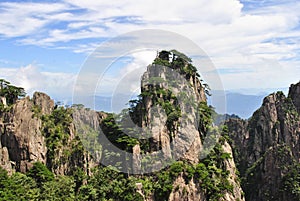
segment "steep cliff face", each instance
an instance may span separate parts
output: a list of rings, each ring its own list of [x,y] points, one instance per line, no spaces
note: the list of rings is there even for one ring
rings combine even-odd
[[[198,124],[197,113],[197,103],[206,101],[204,89],[197,78],[192,76],[187,80],[184,75],[182,75],[172,68],[161,66],[156,64],[148,66],[147,71],[142,78],[142,94],[147,94],[142,101],[144,110],[141,116],[146,118],[141,119],[142,127],[145,127],[151,134],[150,151],[163,150],[163,161],[167,161],[173,159],[187,160],[193,163],[198,163],[198,157],[201,146],[200,134],[197,128]],[[158,79],[162,80],[158,82],[151,82],[151,80]]]
[[[288,99],[281,91],[270,95],[265,98],[261,107],[253,115],[248,121],[233,119],[226,122],[229,128],[233,146],[235,150],[235,159],[237,163],[243,179],[243,189],[246,195],[246,200],[298,200],[300,195],[292,188],[288,181],[292,178],[288,178],[290,173],[294,170],[299,162],[299,145],[300,123],[299,114],[297,111],[297,107],[299,96],[299,84],[291,86]],[[298,184],[298,179],[293,178]]]
[[[15,171],[25,173],[32,167],[33,163],[38,161],[45,164],[56,174],[64,175],[69,174],[78,167],[83,168],[88,172],[88,163],[92,164],[92,160],[84,150],[81,141],[76,133],[76,129],[73,123],[71,109],[55,107],[54,101],[47,95],[36,91],[31,99],[28,97],[19,100],[14,104],[10,106],[6,106],[0,114],[0,165],[11,173]],[[82,113],[82,116],[86,115],[90,119],[90,115]]]
[[[176,51],[162,51],[142,76],[141,85],[141,94],[138,100],[130,101],[130,107],[119,114],[111,114],[92,111],[80,105],[74,105],[70,108],[55,106],[50,97],[42,93],[35,93],[32,99],[28,97],[20,100],[10,106],[2,107],[0,117],[0,166],[11,172],[15,171],[26,172],[32,167],[34,162],[39,161],[46,165],[55,175],[70,175],[75,187],[71,186],[73,197],[76,193],[80,200],[97,200],[101,199],[124,200],[170,201],[193,200],[244,200],[230,146],[227,141],[226,129],[213,126],[212,121],[212,108],[207,105],[205,87],[199,80],[200,76],[188,57]],[[213,133],[210,139],[220,136],[210,149],[204,149],[204,142],[209,133]],[[124,172],[118,172],[103,166],[111,166]]]
[[[214,167],[220,171],[224,171],[223,180],[219,180],[218,173],[213,173],[210,178],[213,186],[215,185],[216,189],[206,188],[205,182],[201,181],[202,177],[197,174],[189,174],[188,180],[184,170],[174,181],[172,191],[170,192],[168,200],[172,201],[183,200],[207,200],[211,199],[228,200],[244,200],[242,191],[236,173],[236,168],[233,159],[229,157],[211,163],[206,161],[213,161],[219,156],[214,156],[202,163],[200,159],[200,153],[203,148],[203,140],[208,130],[202,129],[208,125],[203,125],[203,115],[200,107],[200,103],[207,105],[206,101],[205,88],[200,82],[195,68],[188,62],[181,59],[174,54],[171,60],[166,51],[159,55],[152,65],[148,66],[146,71],[142,77],[141,84],[141,97],[133,112],[139,116],[135,118],[136,123],[146,130],[150,135],[150,139],[142,141],[133,147],[133,168],[141,170],[148,169],[140,162],[144,160],[138,157],[142,153],[150,153],[156,156],[156,160],[152,161],[151,167],[161,167],[158,165],[177,160],[184,161],[189,164],[187,169],[194,167],[204,167],[203,171],[199,170],[200,174],[205,174],[206,168]],[[232,156],[232,151],[228,143],[225,140],[215,153],[225,153]],[[230,190],[226,190],[226,185],[231,186]],[[219,187],[225,189],[217,192]],[[148,147],[143,145],[148,143]],[[219,196],[213,197],[219,193]],[[223,185],[218,186],[221,182]],[[156,155],[154,153],[162,153]]]
[[[107,114],[102,112],[98,112],[83,108],[72,108],[72,120],[73,118],[72,125],[73,131],[75,138],[71,139],[80,145],[80,149],[76,149],[80,152],[78,152],[72,157],[77,158],[77,163],[69,164],[74,160],[71,158],[69,161],[68,167],[82,167],[89,176],[91,173],[91,169],[99,165],[99,161],[101,160],[103,150],[102,145],[99,141],[99,131],[102,120],[106,118]]]
[[[0,137],[1,141],[0,145],[2,153],[0,156],[2,162],[1,166],[10,171],[16,170],[18,171],[25,172],[31,167],[33,162],[40,161],[45,163],[46,159],[47,148],[45,143],[45,139],[41,132],[42,122],[39,118],[35,116],[33,109],[39,107],[45,114],[49,114],[53,110],[54,102],[46,95],[42,93],[35,93],[32,101],[27,97],[16,102],[8,111],[1,113],[0,128]]]
[[[294,104],[294,105],[297,109],[298,113],[300,113],[300,82],[296,84],[292,84],[290,88],[288,97],[291,98]]]

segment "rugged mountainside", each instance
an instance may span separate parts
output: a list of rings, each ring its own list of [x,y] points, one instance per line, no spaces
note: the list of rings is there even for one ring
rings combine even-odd
[[[141,81],[141,98],[133,110],[134,114],[139,114],[136,123],[152,134],[150,139],[146,141],[142,141],[133,147],[133,153],[135,157],[133,161],[135,168],[144,170],[148,168],[147,163],[144,167],[140,162],[144,159],[140,152],[147,153],[151,153],[151,157],[159,156],[160,160],[152,162],[150,168],[155,169],[164,162],[171,161],[180,160],[192,165],[197,165],[201,161],[199,156],[202,149],[203,152],[203,141],[208,131],[206,127],[210,126],[204,121],[205,117],[200,117],[204,112],[200,108],[207,105],[205,91],[205,87],[200,83],[196,69],[191,63],[183,59],[172,52],[161,52],[152,65],[148,66],[147,70],[144,74]],[[173,189],[168,200],[207,200],[207,195],[206,190],[200,187],[201,182],[193,179],[187,182],[181,174],[175,180],[173,186],[178,186],[178,190]],[[236,178],[235,165],[232,159],[228,158],[221,162],[223,171],[228,172],[228,175],[223,175],[233,187],[231,192],[224,191],[222,196],[224,200],[243,200],[242,191],[237,180],[229,178]],[[230,147],[225,140],[220,147],[223,152],[233,155]],[[145,143],[149,144],[149,148],[143,149]],[[188,193],[182,193],[183,189]]]
[[[288,97],[292,99],[292,101],[298,112],[299,114],[300,112],[300,82],[296,84],[292,84],[289,91]]]
[[[50,114],[54,107],[54,102],[47,96],[41,93],[35,93],[31,101],[28,97],[18,101],[11,108],[9,112],[1,113],[0,132],[1,139],[0,144],[1,149],[2,153],[0,151],[1,166],[10,172],[14,170],[18,171],[25,172],[32,166],[32,162],[40,161],[44,163],[46,162],[46,158],[47,148],[45,143],[45,139],[41,132],[42,124],[41,119],[34,117],[34,112],[32,111],[35,106],[40,107],[44,114]]]
[[[32,100],[28,97],[18,100],[13,99],[7,105],[1,91],[0,116],[0,184],[1,188],[0,195],[5,199],[15,199],[19,192],[15,192],[14,177],[31,185],[17,186],[24,189],[23,200],[31,200],[33,195],[35,200],[49,200],[49,197],[66,196],[57,200],[145,200],[152,201],[168,200],[172,201],[183,200],[244,200],[243,194],[232,155],[232,150],[227,141],[228,137],[226,129],[213,126],[212,121],[212,108],[206,104],[206,88],[199,80],[199,75],[188,57],[174,50],[160,52],[152,65],[149,65],[141,81],[141,94],[138,100],[131,100],[129,109],[123,111],[119,114],[111,114],[89,110],[80,105],[75,105],[70,108],[55,105],[48,95],[41,93],[34,93]],[[209,150],[204,149],[204,141],[209,134],[213,137],[220,136],[214,147]],[[7,170],[12,176],[5,175],[1,168]],[[102,165],[108,165],[122,172],[118,172]],[[62,188],[55,188],[56,184],[64,185]],[[200,157],[202,153],[206,153],[205,157]],[[26,173],[20,175],[14,172]]]
[[[71,116],[71,111],[67,109],[55,107],[54,101],[47,95],[43,93],[35,92],[31,100],[29,97],[19,100],[14,104],[5,108],[0,114],[0,155],[1,167],[5,168],[8,172],[12,172],[16,171],[25,173],[32,167],[33,163],[38,161],[46,164],[54,173],[63,175],[69,173],[78,166],[84,168],[88,163],[87,159],[88,155],[83,151],[83,147],[75,147],[81,143],[79,138],[76,138],[75,129]]]
[[[299,188],[300,182],[299,176],[300,144],[299,138],[300,132],[299,103],[300,97],[300,83],[290,86],[288,98],[281,92],[271,94],[265,98],[261,107],[253,115],[248,121],[237,119],[229,119],[226,123],[229,129],[230,137],[232,140],[231,145],[235,151],[234,156],[236,162],[242,178],[242,186],[245,193],[246,200],[260,201],[267,200],[300,200],[300,194]]]

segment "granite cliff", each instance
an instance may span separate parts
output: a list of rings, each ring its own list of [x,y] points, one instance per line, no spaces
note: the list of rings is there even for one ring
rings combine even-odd
[[[225,122],[229,129],[230,137],[232,139],[231,144],[234,150],[234,157],[241,174],[242,180],[242,186],[245,193],[246,200],[260,201],[267,200],[300,200],[299,186],[300,182],[299,177],[299,153],[300,143],[299,139],[300,131],[299,105],[300,91],[300,83],[296,84],[292,84],[287,98],[282,92],[272,93],[264,99],[262,105],[253,115],[249,120],[231,119]]]
[[[181,200],[244,200],[243,194],[232,155],[232,150],[228,142],[228,134],[225,128],[218,128],[212,124],[212,108],[207,105],[206,98],[206,87],[200,81],[200,76],[188,57],[176,51],[161,51],[141,78],[141,94],[137,100],[131,100],[129,108],[117,115],[89,110],[80,105],[74,105],[70,107],[55,105],[53,100],[46,94],[38,92],[31,98],[14,99],[7,104],[5,96],[1,96],[0,129],[0,167],[8,171],[12,178],[19,172],[23,173],[35,180],[30,188],[40,193],[36,199],[41,201],[47,189],[53,197],[58,196],[69,195],[69,200],[141,200],[157,201],[164,200],[176,201]],[[59,178],[65,178],[65,187],[61,189],[47,187],[56,184],[50,173],[55,173],[55,177],[60,182]],[[212,148],[207,150],[204,146],[204,141],[210,134],[214,137],[219,136]],[[9,192],[13,191],[10,183],[6,183],[1,179],[10,177],[0,175],[0,185]],[[8,197],[14,195],[4,191],[0,190],[0,194]],[[113,166],[113,170],[103,165]],[[30,194],[25,199],[31,199]],[[67,189],[64,193],[58,193]],[[124,171],[119,173],[115,170]]]
[[[155,168],[164,162],[178,160],[183,161],[191,166],[196,166],[204,163],[201,163],[200,155],[203,150],[203,142],[210,126],[205,120],[203,107],[209,108],[206,102],[205,86],[199,80],[199,75],[196,69],[188,60],[185,55],[176,55],[177,52],[173,52],[161,51],[152,65],[148,66],[147,70],[142,77],[141,84],[141,98],[134,109],[135,114],[139,114],[136,123],[151,133],[151,137],[145,141],[143,140],[134,147],[133,154],[139,156],[141,152],[146,153],[150,153],[155,156],[159,155],[160,160],[156,161],[157,166],[151,164],[151,168]],[[169,196],[169,200],[209,200],[208,189],[201,187],[202,182],[198,180],[197,175],[192,175],[190,179],[186,179],[184,175],[180,174],[174,180],[173,186],[177,186],[177,189],[173,189]],[[216,167],[229,174],[224,176],[227,183],[232,186],[232,190],[225,190],[221,193],[224,195],[216,198],[222,200],[243,200],[242,191],[237,178],[234,160],[230,157],[221,161],[221,167]],[[232,151],[225,139],[220,145],[220,151],[232,155]],[[133,163],[137,169],[147,169],[147,167],[141,167],[143,159],[136,157]],[[149,145],[148,147],[143,149],[145,143]]]
[[[31,99],[28,97],[18,100],[12,105],[6,106],[0,114],[0,159],[2,167],[11,173],[16,171],[26,173],[32,166],[37,161],[44,163],[56,174],[68,174],[77,167],[81,167],[86,169],[88,162],[88,156],[80,145],[80,139],[76,135],[75,127],[72,121],[72,115],[69,109],[56,106],[49,96],[40,92],[36,92]]]

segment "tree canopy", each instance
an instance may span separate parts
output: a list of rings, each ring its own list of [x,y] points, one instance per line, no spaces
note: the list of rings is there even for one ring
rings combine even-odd
[[[5,97],[8,105],[10,105],[14,103],[18,98],[25,97],[26,94],[24,88],[11,85],[11,83],[3,79],[0,79],[0,97]]]

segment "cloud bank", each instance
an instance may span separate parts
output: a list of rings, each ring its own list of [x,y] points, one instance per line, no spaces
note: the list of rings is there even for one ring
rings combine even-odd
[[[223,81],[225,89],[256,88],[258,93],[261,88],[278,88],[287,87],[290,83],[299,81],[300,67],[299,57],[300,31],[299,27],[300,12],[300,2],[295,0],[281,1],[268,0],[264,1],[246,0],[242,1],[234,0],[194,0],[188,1],[172,0],[159,1],[147,0],[140,2],[129,0],[117,0],[112,2],[88,0],[84,1],[78,0],[65,0],[54,3],[44,2],[0,2],[0,36],[1,40],[14,39],[18,45],[34,45],[47,48],[68,49],[78,54],[88,54],[104,40],[117,35],[131,31],[143,29],[159,29],[171,31],[187,37],[194,41],[208,54],[218,70]],[[29,89],[45,86],[42,90],[50,91],[50,86],[54,86],[53,77],[65,77],[74,79],[74,75],[57,75],[39,72],[44,78],[37,77],[35,83],[44,82],[44,85],[38,85]],[[124,70],[135,69],[137,65],[145,65],[133,59],[131,65],[124,65]],[[29,86],[27,77],[20,75],[19,82]],[[1,68],[1,74],[5,75],[10,72]],[[24,73],[21,69],[14,69],[25,75],[29,70]],[[129,86],[130,90],[136,86]],[[61,88],[66,88],[63,84]]]

